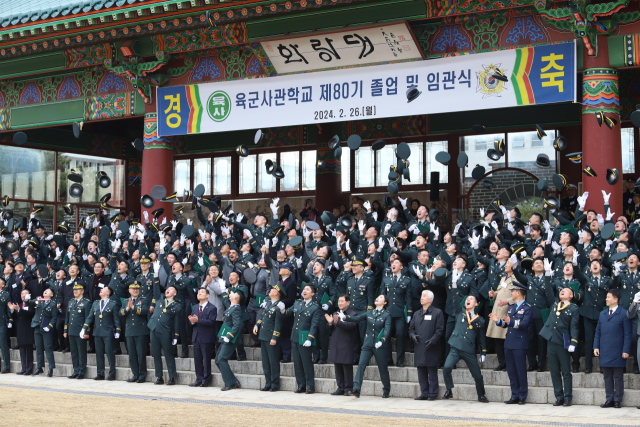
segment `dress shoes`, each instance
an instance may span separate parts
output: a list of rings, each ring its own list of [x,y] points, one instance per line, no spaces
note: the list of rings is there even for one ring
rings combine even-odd
[[[271,387],[270,392],[276,392],[280,390],[280,388],[278,387]]]
[[[98,375],[92,379],[99,381],[101,380],[105,380],[105,376],[103,375]]]
[[[420,395],[422,396],[415,397],[414,400],[428,400],[428,397],[424,396]]]
[[[528,369],[527,367],[527,372],[532,372],[536,370],[538,368],[530,367]]]
[[[321,360],[317,363],[321,365],[327,364],[327,360]]]
[[[451,399],[453,396],[451,389],[447,389],[442,397],[444,399]]]
[[[172,386],[176,384],[175,379],[176,378],[170,378],[169,381],[167,381],[166,385],[168,386]]]
[[[116,379],[115,376],[110,375],[108,376],[107,376],[106,380],[109,381],[114,381]]]
[[[201,383],[200,387],[209,387],[210,383],[207,381],[205,381]]]
[[[25,372],[23,371],[19,371],[21,372],[16,372],[16,375],[24,375]]]
[[[553,406],[563,406],[564,404],[564,400],[560,399],[557,399],[553,404]]]
[[[304,385],[303,387],[299,387],[294,393],[302,393],[306,392],[306,388]]]
[[[484,403],[489,403],[489,400],[485,397],[487,396],[480,396],[478,399],[479,402]]]
[[[157,379],[154,384],[156,385],[160,385],[164,384],[164,380],[163,377],[157,377]]]
[[[332,393],[330,394],[335,396],[338,395],[344,395],[346,391],[338,389]]]
[[[592,373],[592,369],[585,369],[585,374],[590,374]]]
[[[572,400],[570,399],[565,399],[563,406],[568,407],[570,407],[572,404]]]
[[[280,361],[282,363],[291,363],[291,359],[289,358],[285,358]]]
[[[622,407],[621,404],[621,402],[614,402],[614,408],[617,408],[618,409]]]
[[[53,375],[53,368],[51,368],[48,370],[47,377],[52,377]]]
[[[509,400],[503,402],[506,404],[515,404],[519,403],[519,399],[512,398]]]
[[[137,382],[138,378],[137,380],[137,377],[133,377],[127,380],[125,381],[129,383],[133,383]]]
[[[427,399],[427,400],[432,401],[438,400],[437,399],[437,397],[435,396],[429,396]]]
[[[1,374],[6,374],[10,373],[10,370],[5,368],[3,369],[1,370],[3,371],[0,371]]]
[[[542,368],[537,368],[537,372],[544,372],[544,369]]]
[[[87,353],[90,354],[94,354],[95,352],[95,348],[92,347],[91,349],[90,347]]]
[[[388,392],[384,392],[382,396],[382,398],[389,398],[389,394]]]
[[[236,388],[240,388],[240,384],[239,382],[227,387],[225,385],[225,387],[220,390],[222,391],[228,391]]]
[[[577,373],[579,372],[579,368],[572,367],[572,373]]]
[[[85,379],[85,378],[84,374],[80,375],[79,375],[75,378],[80,380],[84,379]]]
[[[63,354],[69,352],[70,352],[70,348],[68,347],[67,347],[63,349],[62,352]]]
[[[348,395],[353,396],[357,398],[360,398],[360,390],[353,390],[348,393],[350,394]]]
[[[267,391],[270,391],[271,387],[268,387],[266,386],[262,388],[259,390],[265,392]]]
[[[395,365],[398,367],[403,367],[405,366],[403,362],[399,362]]]
[[[242,357],[238,357],[237,360],[238,361],[246,361],[247,359],[247,357],[245,356],[240,356]]]
[[[73,374],[67,377],[69,379],[76,379],[78,375],[77,374]]]
[[[315,392],[315,390],[313,389],[306,389],[308,390],[304,393],[307,394],[314,394]]]
[[[613,401],[607,401],[599,406],[602,408],[607,408],[615,406]]]
[[[139,377],[137,381],[135,382],[140,383],[144,383],[146,381],[144,377]]]
[[[44,372],[45,371],[41,368],[38,368],[30,375],[35,376],[36,376]]]
[[[189,387],[200,387],[202,383],[203,382],[197,381],[195,383],[189,384]]]
[[[634,367],[634,374],[640,374],[640,368],[638,367]]]
[[[506,365],[504,364],[500,364],[494,368],[494,371],[501,371],[506,370]]]

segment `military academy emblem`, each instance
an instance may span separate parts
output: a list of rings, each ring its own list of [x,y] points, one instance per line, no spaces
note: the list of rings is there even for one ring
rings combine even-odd
[[[500,97],[502,92],[507,89],[507,82],[501,80],[495,77],[495,75],[506,75],[506,70],[500,68],[501,64],[492,65],[487,66],[483,65],[483,71],[476,72],[477,80],[477,85],[476,92],[481,92],[484,98],[492,96],[496,96]]]

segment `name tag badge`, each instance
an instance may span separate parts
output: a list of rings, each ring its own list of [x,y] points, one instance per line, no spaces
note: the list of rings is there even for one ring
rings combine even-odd
[[[18,285],[14,283],[12,286],[12,288],[16,288],[17,286]]]
[[[425,315],[424,318],[424,320],[432,320],[432,315]]]
[[[104,284],[99,284],[99,288],[104,288]]]
[[[73,283],[73,279],[66,282],[67,285],[68,283],[68,285],[72,283]]]
[[[28,311],[29,307],[27,306],[25,306],[24,309],[26,311]]]

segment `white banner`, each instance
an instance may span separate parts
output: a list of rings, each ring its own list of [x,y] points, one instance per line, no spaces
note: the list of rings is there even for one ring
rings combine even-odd
[[[247,80],[243,80],[157,89],[158,121],[158,134],[162,136],[288,126],[305,124],[452,112],[560,102],[576,102],[576,50],[574,42],[430,60]],[[493,77],[499,69],[508,79],[507,83]],[[418,96],[407,96],[413,88]]]

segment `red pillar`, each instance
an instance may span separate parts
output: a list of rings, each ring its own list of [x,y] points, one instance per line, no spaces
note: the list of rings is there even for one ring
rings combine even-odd
[[[582,176],[584,191],[590,192],[585,209],[593,209],[604,215],[602,190],[611,194],[610,203],[612,212],[618,216],[623,214],[622,200],[623,188],[623,179],[619,180],[617,184],[612,186],[607,183],[606,174],[607,169],[615,167],[622,176],[621,139],[619,108],[619,90],[617,70],[610,68],[607,37],[598,35],[598,55],[594,57],[588,56],[586,48],[584,52],[582,126],[582,145],[583,157],[582,168],[588,165],[596,171],[597,177]],[[617,124],[610,130],[604,123],[599,127],[596,117],[596,111],[603,111],[605,115],[616,120]]]
[[[173,150],[175,137],[159,137],[157,131],[157,113],[153,112],[149,112],[145,114],[144,123],[144,147],[142,165],[142,176],[141,195],[149,195],[153,186],[160,185],[164,186],[169,194],[173,193],[174,180],[173,179]],[[150,209],[145,209],[141,207],[142,220],[144,220],[144,215],[142,211],[147,211],[151,221],[151,212],[161,207],[165,209],[164,215],[161,217],[166,217],[168,221],[173,219],[173,204],[169,203],[160,203],[157,199],[155,205]],[[159,217],[159,222],[162,222]]]

